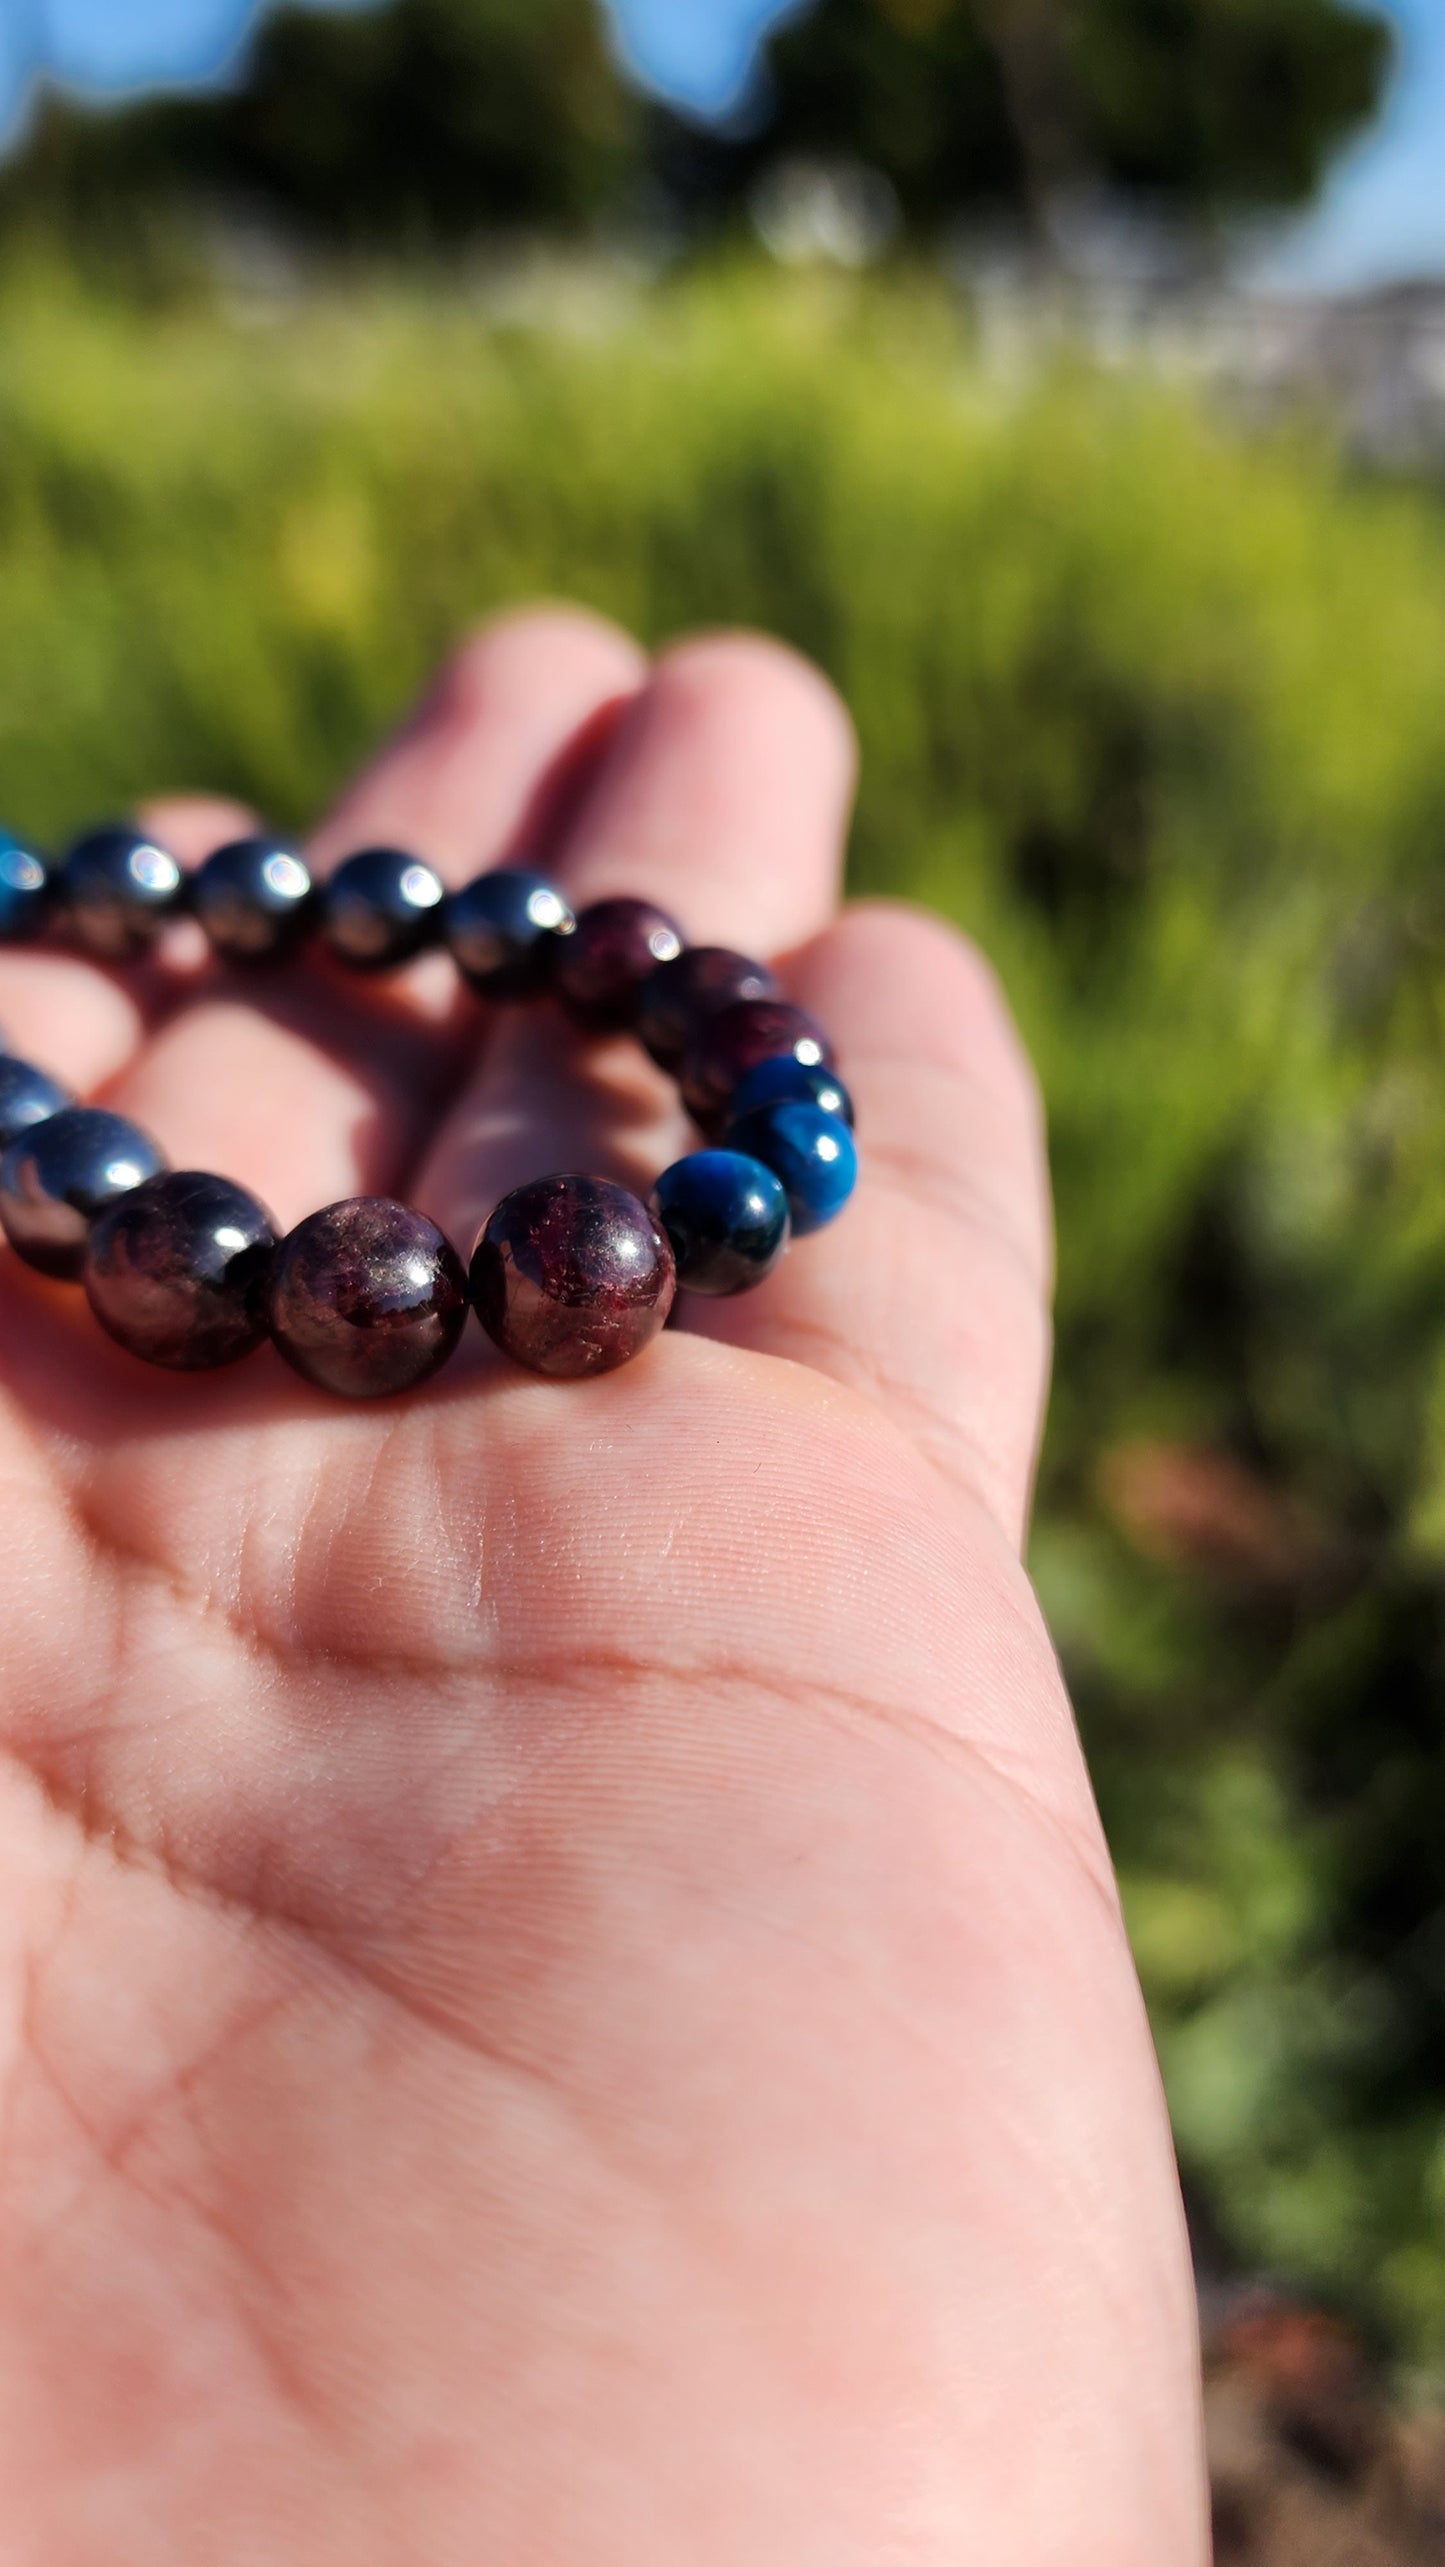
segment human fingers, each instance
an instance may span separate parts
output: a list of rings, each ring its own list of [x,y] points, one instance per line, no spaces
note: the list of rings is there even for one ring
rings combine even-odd
[[[447,660],[407,721],[343,793],[314,834],[311,855],[323,874],[359,844],[397,842],[414,849],[456,885],[509,851],[558,836],[597,739],[636,695],[646,671],[645,656],[634,640],[613,623],[578,606],[547,604],[501,613]]]
[[[209,982],[191,1005],[162,1026],[113,1082],[106,1101],[153,1131],[174,1164],[215,1168],[256,1191],[285,1226],[321,1204],[359,1190],[391,1191],[457,1076],[456,1042],[475,1039],[481,1022],[470,1001],[458,1001],[450,965],[436,957],[441,998],[417,1001],[415,991],[350,984],[311,961],[259,983]],[[637,647],[615,628],[580,612],[544,609],[500,619],[459,650],[396,739],[349,789],[316,834],[317,863],[322,872],[351,846],[391,835],[430,858],[451,882],[498,860],[564,801],[596,724],[637,685],[643,664]],[[467,1030],[447,1044],[447,1015]]]
[[[150,797],[137,812],[138,822],[186,867],[197,867],[217,847],[253,832],[260,824],[256,813],[247,805],[230,797],[203,793],[185,793]]]
[[[742,634],[692,639],[671,649],[619,718],[586,794],[551,864],[576,906],[618,892],[649,898],[679,917],[691,942],[730,945],[766,958],[818,932],[836,905],[855,764],[852,730],[836,695],[814,668],[775,642]],[[676,1093],[630,1040],[598,1040],[572,1031],[553,1008],[540,1008],[504,1021],[418,1176],[417,1197],[465,1249],[499,1196],[526,1177],[569,1166],[602,1167],[647,1193],[660,1167],[689,1143]]]

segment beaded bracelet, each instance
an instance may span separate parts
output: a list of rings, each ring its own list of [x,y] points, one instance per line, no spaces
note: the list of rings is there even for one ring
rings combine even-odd
[[[324,1207],[280,1239],[260,1202],[229,1179],[170,1169],[147,1134],[110,1110],[80,1105],[44,1071],[0,1051],[0,1224],[17,1255],[46,1274],[80,1280],[100,1325],[132,1355],[173,1370],[204,1370],[235,1362],[268,1339],[308,1382],[346,1396],[380,1396],[428,1379],[456,1349],[470,1307],[506,1356],[543,1376],[574,1378],[610,1370],[640,1353],[666,1323],[679,1288],[717,1297],[753,1288],[770,1274],[792,1238],[822,1227],[844,1207],[857,1176],[852,1107],[821,1026],[781,996],[768,968],[723,947],[688,947],[673,919],[643,899],[602,899],[575,916],[559,891],[534,873],[499,867],[449,895],[431,867],[398,848],[363,849],[318,887],[295,847],[261,836],[220,847],[188,878],[170,852],[137,830],[113,826],[85,836],[54,871],[34,849],[0,832],[0,940],[23,941],[62,925],[87,952],[112,962],[142,956],[177,916],[196,917],[223,960],[250,967],[287,958],[314,932],[350,968],[379,973],[445,945],[469,986],[489,1002],[554,995],[580,1026],[598,1032],[628,1027],[679,1084],[685,1106],[710,1143],[664,1170],[647,1204],[612,1181],[574,1171],[540,1177],[507,1193],[484,1224],[468,1265],[426,1215],[386,1198],[362,1197]]]

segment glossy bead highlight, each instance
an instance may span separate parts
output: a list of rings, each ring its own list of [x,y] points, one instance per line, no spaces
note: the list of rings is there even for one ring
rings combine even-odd
[[[666,1232],[673,1251],[679,1287],[709,1296],[729,1296],[755,1287],[771,1273],[788,1245],[790,1224],[788,1200],[780,1179],[758,1160],[730,1149],[695,1151],[666,1169],[653,1192],[650,1206]]]
[[[118,824],[92,832],[73,845],[60,875],[60,890],[75,939],[91,953],[111,961],[131,960],[147,951],[185,906],[185,881],[176,857],[143,832]]]
[[[553,1378],[577,1378],[613,1369],[635,1357],[663,1328],[673,1301],[677,1281],[668,1237],[645,1205],[625,1188],[588,1174],[564,1173],[531,1181],[507,1195],[492,1213],[476,1246],[469,1273],[472,1298],[484,1328],[496,1344],[516,1363]]]
[[[666,1070],[676,1072],[705,1020],[725,1007],[746,1000],[776,996],[776,978],[766,966],[728,948],[703,946],[687,948],[672,959],[658,964],[641,986],[636,1011],[636,1031],[649,1054]]]
[[[268,1303],[270,1329],[280,1354],[309,1382],[344,1397],[377,1397],[411,1388],[439,1370],[457,1346],[467,1315],[466,1278],[460,1259],[440,1230],[422,1214],[387,1198],[355,1198],[331,1205],[301,1221],[275,1252]]]
[[[38,851],[0,829],[0,942],[18,942],[31,940],[47,922],[53,900],[50,870]]]
[[[444,893],[441,881],[431,867],[404,850],[378,847],[360,851],[342,862],[321,891],[324,935],[334,955],[354,970],[369,972],[398,968],[438,941],[441,933]]]
[[[787,1055],[806,1067],[832,1066],[832,1048],[821,1026],[806,1011],[783,1000],[766,999],[737,1002],[705,1021],[687,1054],[680,1083],[685,1106],[704,1131],[715,1130],[728,1116],[736,1088],[745,1074],[769,1057]]]
[[[576,922],[572,911],[558,890],[539,875],[513,868],[498,868],[480,876],[446,900],[444,926],[446,942],[463,975],[477,994],[491,1001],[529,998],[547,987],[561,942],[573,933]]]
[[[310,873],[299,853],[284,842],[260,835],[223,845],[204,861],[191,882],[191,904],[214,949],[228,962],[244,965],[278,961],[296,952],[314,923],[318,904]]]
[[[790,1052],[765,1058],[744,1074],[732,1096],[729,1112],[734,1119],[760,1106],[785,1102],[811,1103],[843,1120],[852,1129],[856,1120],[851,1094],[833,1069],[803,1063]]]
[[[794,1234],[802,1237],[827,1225],[845,1207],[857,1180],[857,1154],[851,1131],[839,1118],[812,1104],[787,1102],[754,1109],[727,1128],[727,1147],[758,1158],[778,1176],[786,1192]]]
[[[578,915],[575,931],[557,956],[554,978],[556,990],[575,1019],[590,1031],[620,1028],[634,1023],[642,987],[658,964],[676,958],[683,950],[683,937],[677,922],[651,902],[630,898],[611,898],[594,903]]]
[[[0,1150],[30,1128],[75,1103],[71,1092],[41,1069],[11,1055],[0,1055]]]
[[[162,1368],[187,1371],[213,1369],[237,1361],[262,1343],[267,1332],[266,1299],[275,1232],[268,1213],[249,1193],[223,1178],[199,1171],[153,1176],[100,1213],[91,1224],[81,1273],[88,1300],[102,1328],[131,1354]]]
[[[0,1223],[17,1254],[38,1271],[72,1279],[81,1273],[90,1220],[118,1198],[164,1170],[165,1160],[154,1142],[134,1124],[103,1109],[72,1106],[35,1125],[10,1144],[0,1161]]]

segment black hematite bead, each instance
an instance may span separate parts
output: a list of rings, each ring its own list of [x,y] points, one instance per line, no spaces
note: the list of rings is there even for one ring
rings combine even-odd
[[[8,1146],[0,1160],[0,1223],[17,1255],[44,1273],[73,1279],[81,1273],[90,1220],[107,1206],[165,1168],[164,1158],[150,1138],[128,1120],[102,1109],[72,1106],[35,1125]]]
[[[657,965],[641,988],[636,1011],[636,1031],[647,1050],[663,1069],[676,1072],[704,1019],[741,1000],[775,997],[777,981],[769,968],[729,949],[704,946],[691,948]]]
[[[803,1010],[783,1000],[746,1000],[728,1007],[703,1022],[682,1066],[681,1093],[687,1109],[706,1132],[717,1128],[728,1116],[733,1095],[742,1077],[764,1058],[788,1055],[808,1066],[831,1066],[834,1055],[824,1030]]]
[[[484,1329],[511,1360],[547,1376],[571,1379],[613,1369],[639,1353],[664,1326],[677,1288],[673,1256],[665,1233],[644,1204],[622,1186],[586,1174],[563,1173],[531,1181],[504,1197],[490,1217],[475,1248],[470,1271],[470,1290]]]
[[[260,836],[225,844],[210,855],[192,879],[191,904],[216,952],[229,962],[244,964],[281,960],[295,951],[315,922],[317,902],[309,871],[298,852],[284,842]]]
[[[0,829],[0,941],[17,942],[35,937],[50,914],[52,885],[48,866],[36,850]]]
[[[5,1147],[25,1131],[75,1103],[70,1092],[41,1069],[10,1055],[0,1055],[0,1149]]]
[[[403,850],[379,847],[361,851],[345,860],[322,889],[322,918],[327,943],[338,958],[357,971],[380,971],[399,967],[438,941],[441,931],[444,894],[440,879],[429,865]]]
[[[438,1370],[456,1348],[467,1316],[466,1278],[460,1259],[439,1229],[421,1214],[387,1198],[358,1198],[331,1205],[301,1221],[274,1254],[268,1316],[277,1349],[308,1382],[346,1397],[378,1396],[412,1387]]]
[[[97,830],[79,840],[66,858],[59,884],[74,936],[87,950],[107,960],[124,960],[143,954],[157,939],[168,922],[184,909],[186,888],[182,871],[174,856],[141,831],[118,825]]]
[[[576,923],[571,909],[554,886],[535,874],[512,868],[498,868],[480,876],[446,900],[444,937],[462,974],[479,995],[492,1000],[528,998],[546,988],[561,940],[571,935]]]
[[[556,957],[553,985],[575,1019],[591,1031],[632,1025],[642,985],[656,967],[682,953],[683,937],[675,921],[652,903],[634,898],[611,898],[594,903],[579,914],[575,930]]]
[[[152,1177],[99,1214],[90,1226],[82,1273],[87,1297],[100,1324],[126,1351],[163,1368],[190,1371],[226,1366],[254,1350],[267,1334],[266,1297],[275,1232],[269,1216],[254,1198],[228,1180],[202,1172],[175,1172]]]

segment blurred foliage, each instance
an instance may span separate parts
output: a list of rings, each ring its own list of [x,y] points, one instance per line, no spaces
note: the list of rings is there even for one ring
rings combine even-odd
[[[644,117],[616,71],[593,0],[394,0],[336,15],[289,5],[263,16],[240,83],[212,95],[153,98],[126,109],[94,110],[49,98],[23,148],[0,171],[0,223],[50,226],[84,239],[138,225],[149,243],[181,199],[248,210],[336,248],[436,249],[496,227],[585,228],[623,207],[636,180]]]
[[[1097,189],[1200,220],[1228,211],[1302,202],[1312,195],[1334,150],[1378,108],[1391,51],[1389,28],[1375,12],[1329,0],[1076,0],[1065,10],[1053,0],[820,0],[776,35],[768,48],[765,110],[741,133],[690,137],[683,168],[688,191],[727,203],[778,153],[861,161],[889,178],[909,227],[929,232],[961,214],[1031,206],[1046,217],[1050,195]]]
[[[678,216],[706,231],[733,216],[762,170],[783,154],[863,162],[889,179],[907,224],[927,232],[964,213],[1029,211],[1046,221],[1054,199],[1081,188],[1139,196],[1193,218],[1308,198],[1332,153],[1379,104],[1391,46],[1385,21],[1353,0],[1079,0],[1066,12],[1049,0],[816,0],[772,40],[753,113],[716,132],[644,103],[624,84],[606,46],[595,0],[386,0],[386,5],[333,15],[294,5],[264,17],[243,77],[232,91],[102,113],[49,100],[24,148],[0,173],[0,225],[47,223],[119,250],[129,229],[153,234],[157,202],[200,199],[249,208],[312,242],[403,248],[449,246],[499,226],[568,229]]]
[[[533,592],[574,592],[657,638],[694,623],[743,618],[789,636],[827,666],[855,708],[865,754],[853,881],[934,901],[990,947],[1038,1053],[1051,1110],[1060,1217],[1059,1383],[1044,1469],[1035,1561],[1087,1734],[1158,2031],[1188,2178],[1233,2254],[1337,2291],[1445,2372],[1445,1166],[1445,526],[1431,494],[1363,485],[1311,435],[1248,443],[1168,389],[1068,366],[1006,381],[979,368],[959,317],[933,289],[721,274],[648,295],[580,269],[500,318],[475,300],[382,288],[346,300],[122,311],[43,273],[12,274],[0,297],[0,743],[8,819],[49,838],[158,784],[234,791],[291,825],[310,815],[470,617]]]

